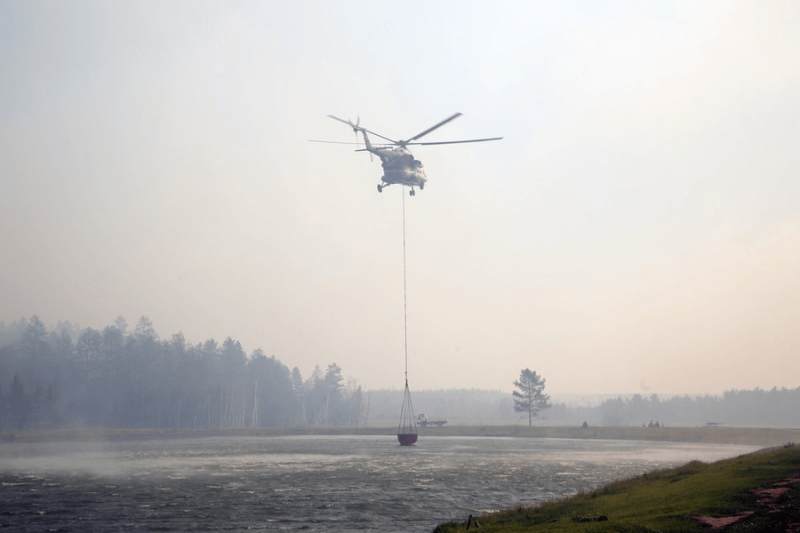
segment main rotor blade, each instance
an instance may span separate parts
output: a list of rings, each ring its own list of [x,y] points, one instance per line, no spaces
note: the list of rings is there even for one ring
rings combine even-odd
[[[448,118],[426,130],[409,139],[401,144],[407,144],[411,141],[418,139],[428,134],[438,128],[460,116],[461,116],[461,113],[457,113],[452,116]]]
[[[324,143],[335,144],[360,145],[364,143],[356,142],[342,142],[336,141],[318,140],[308,139],[309,143],[310,142]]]
[[[373,145],[373,148],[381,148],[381,149],[385,148],[389,148],[395,145]],[[370,151],[369,149],[365,148],[360,148],[360,149],[353,150],[357,152],[362,151]]]
[[[474,139],[470,140],[447,141],[437,142],[410,143],[407,144],[414,145],[431,145],[454,144],[467,143],[480,142],[500,140],[504,137],[497,137],[495,138]]]
[[[395,141],[389,138],[376,133],[372,131],[368,130],[364,128],[359,128],[359,129],[383,139],[388,141],[394,144],[399,144]]]
[[[349,126],[358,131],[364,131],[370,134],[378,137],[388,141],[394,144],[398,144],[397,142],[389,138],[371,131],[359,126],[360,120],[360,116],[356,124],[354,124],[350,121],[344,120],[340,118],[336,117],[332,115],[327,115],[328,117],[348,125]]]

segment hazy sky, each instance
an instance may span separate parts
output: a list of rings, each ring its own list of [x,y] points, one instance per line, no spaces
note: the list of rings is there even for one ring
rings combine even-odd
[[[0,1],[0,321],[36,314],[50,326],[62,319],[99,329],[122,314],[132,326],[147,314],[163,339],[181,330],[192,343],[232,336],[249,352],[258,347],[308,376],[315,364],[337,363],[366,388],[403,387],[402,189],[393,186],[378,195],[381,164],[347,146],[308,143],[307,138],[353,141],[353,132],[325,115],[351,118],[387,137],[408,138],[456,112],[465,113],[424,140],[505,136],[496,143],[415,148],[430,178],[425,190],[406,200],[409,378],[412,389],[463,387],[509,390],[522,367],[534,369],[546,377],[549,392],[717,393],[730,388],[800,387],[800,3],[792,1],[714,2],[381,2],[371,1],[167,2],[129,1],[68,2]]]

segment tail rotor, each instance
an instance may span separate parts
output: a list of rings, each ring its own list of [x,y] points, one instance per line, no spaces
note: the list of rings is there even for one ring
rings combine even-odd
[[[361,144],[358,141],[358,135],[360,131],[366,136],[366,132],[386,140],[394,144],[397,144],[397,142],[393,140],[371,131],[364,128],[360,127],[360,116],[357,116],[357,120],[355,124],[350,120],[345,120],[332,115],[328,115],[328,117],[340,122],[346,124],[352,128],[356,137],[357,144]],[[370,150],[370,158],[372,162],[373,159],[373,154]],[[367,143],[365,138],[365,148]],[[366,150],[369,150],[367,147]]]
[[[352,122],[348,121],[352,127],[356,138],[356,142],[358,143],[359,142],[358,135],[359,131],[362,131],[362,128],[359,127],[360,123],[360,116],[357,116],[357,120],[354,126]],[[370,161],[373,162],[373,154],[374,153],[370,152]],[[365,143],[365,147],[366,149],[366,145]]]

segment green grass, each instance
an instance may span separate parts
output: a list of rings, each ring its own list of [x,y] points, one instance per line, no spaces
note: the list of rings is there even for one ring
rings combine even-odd
[[[800,470],[800,446],[771,449],[709,464],[694,461],[677,468],[655,472],[631,479],[615,482],[591,492],[529,508],[520,507],[490,515],[478,517],[481,533],[502,532],[616,532],[623,533],[708,531],[708,527],[699,524],[689,517],[694,515],[731,516],[740,511],[755,510],[756,514],[726,528],[725,531],[786,531],[775,520],[787,521],[786,515],[770,514],[747,489],[762,486],[797,474]],[[790,492],[779,501],[794,501],[782,504],[792,512],[798,513],[797,500],[800,495],[800,484],[793,484]],[[465,531],[465,523],[449,523],[437,526],[440,533]],[[575,522],[576,517],[595,517],[606,516],[609,521]]]

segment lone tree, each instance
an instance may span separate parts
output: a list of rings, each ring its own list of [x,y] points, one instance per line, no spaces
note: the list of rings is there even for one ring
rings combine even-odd
[[[545,379],[537,374],[536,372],[526,368],[521,371],[519,379],[513,383],[518,390],[513,391],[514,403],[514,408],[516,412],[528,412],[529,426],[532,426],[532,420],[540,410],[550,407],[549,400],[549,396],[543,393],[545,385]]]

